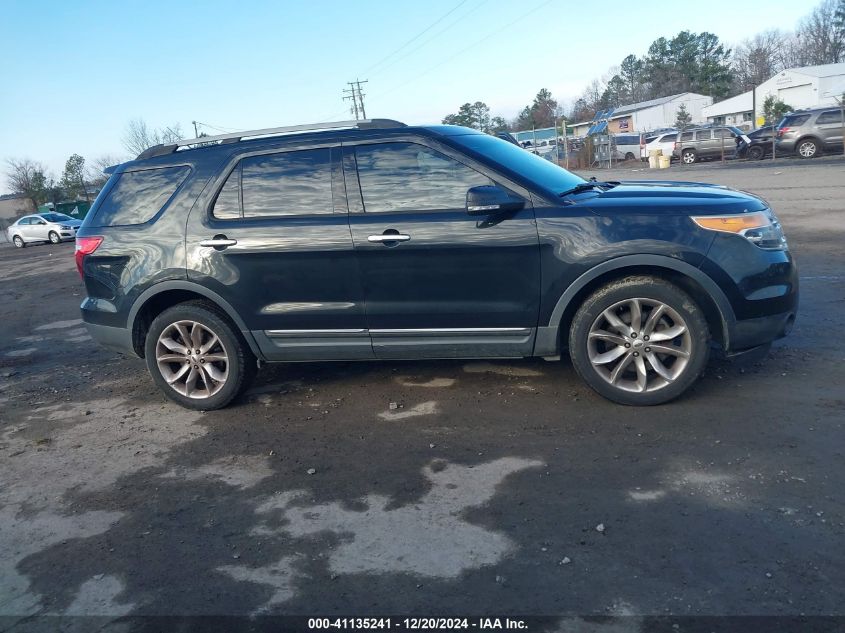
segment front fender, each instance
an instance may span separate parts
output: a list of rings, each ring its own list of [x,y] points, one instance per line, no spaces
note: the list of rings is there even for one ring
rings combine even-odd
[[[552,356],[560,353],[560,334],[559,330],[564,315],[582,290],[600,277],[613,272],[645,267],[662,269],[682,274],[697,283],[711,298],[719,313],[722,329],[722,334],[726,349],[730,349],[730,334],[736,319],[734,312],[726,295],[712,279],[696,267],[686,262],[669,256],[648,254],[636,254],[617,257],[601,263],[583,273],[571,284],[565,290],[557,301],[547,322],[539,327],[535,347],[535,356]]]

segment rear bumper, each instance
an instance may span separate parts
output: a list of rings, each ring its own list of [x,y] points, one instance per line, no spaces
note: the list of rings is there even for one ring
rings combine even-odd
[[[90,335],[97,343],[106,348],[122,354],[135,356],[131,334],[128,329],[85,322],[84,324]]]

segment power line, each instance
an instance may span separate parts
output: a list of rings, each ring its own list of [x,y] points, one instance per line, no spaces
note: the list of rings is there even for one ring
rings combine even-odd
[[[198,121],[192,121],[195,127],[195,133],[197,130],[197,126],[205,127],[223,133],[242,131],[236,128],[226,128],[205,123]]]
[[[554,0],[546,0],[513,20],[446,58],[436,65],[430,66],[426,70],[410,79],[384,92],[378,93],[375,96],[382,97],[388,95],[411,83],[412,83],[436,70],[460,55],[508,29],[550,4]],[[433,36],[395,61],[399,61],[423,46],[433,38],[449,29],[462,19],[485,4],[489,0],[483,0],[481,2],[450,25]],[[343,110],[338,113],[322,118],[320,122],[330,121],[347,111]],[[407,43],[413,41],[433,26],[432,25]],[[450,13],[457,9],[464,2],[460,2]],[[441,17],[435,24],[443,19]],[[382,68],[381,73],[386,69]]]
[[[453,27],[487,3],[490,0],[481,0],[481,2],[474,6],[441,29],[424,40],[418,45],[399,57],[394,59],[374,74],[378,75],[415,52]],[[465,4],[469,0],[461,0],[458,4],[391,53],[369,67],[366,72],[376,68],[430,31]],[[344,114],[348,111],[354,114],[354,102],[350,110],[344,109],[321,118],[319,122],[331,121]],[[343,100],[350,100],[351,96],[344,96]],[[349,90],[344,90],[344,93],[349,93]]]
[[[365,70],[362,74],[366,74],[377,68],[380,64],[399,52],[407,46],[415,41],[447,17],[453,13],[469,0],[460,0],[460,2],[450,10],[432,23],[422,31],[393,51]]]
[[[490,0],[482,0],[481,2],[443,28],[424,40],[417,46],[411,49],[384,66],[375,73],[377,75],[383,73],[425,46],[432,41],[455,26],[468,16],[476,11]]]
[[[488,40],[503,31],[510,28],[541,9],[552,2],[554,0],[546,0],[514,20],[460,50],[443,60],[439,63],[429,67],[421,73],[387,91],[377,94],[376,96],[382,97],[390,94],[409,84],[414,82],[436,70],[460,55],[480,44]]]

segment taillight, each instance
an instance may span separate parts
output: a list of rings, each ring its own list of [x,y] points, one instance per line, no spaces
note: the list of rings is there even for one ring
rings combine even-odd
[[[85,256],[95,252],[102,242],[104,238],[100,236],[95,236],[91,237],[76,237],[75,253],[75,257],[77,268],[81,277],[83,276],[83,261]]]
[[[778,138],[782,137],[785,133],[791,131],[791,128],[787,127],[782,127],[777,130],[777,134]]]

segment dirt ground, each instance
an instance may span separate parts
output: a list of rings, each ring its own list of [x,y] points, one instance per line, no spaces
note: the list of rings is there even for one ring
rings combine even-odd
[[[612,179],[668,178],[714,182],[762,194],[780,217],[801,270],[801,306],[796,329],[761,362],[743,366],[712,360],[705,377],[680,401],[655,408],[626,408],[603,400],[583,385],[567,361],[333,363],[277,365],[265,369],[248,395],[227,410],[200,414],[180,409],[159,395],[140,360],[119,357],[93,344],[78,318],[83,289],[73,262],[73,244],[0,249],[0,591],[0,630],[30,630],[44,614],[64,616],[306,614],[543,615],[845,615],[845,502],[845,256],[845,162],[811,164],[702,165],[658,171],[632,167],[592,175]],[[629,630],[647,630],[635,617]]]

